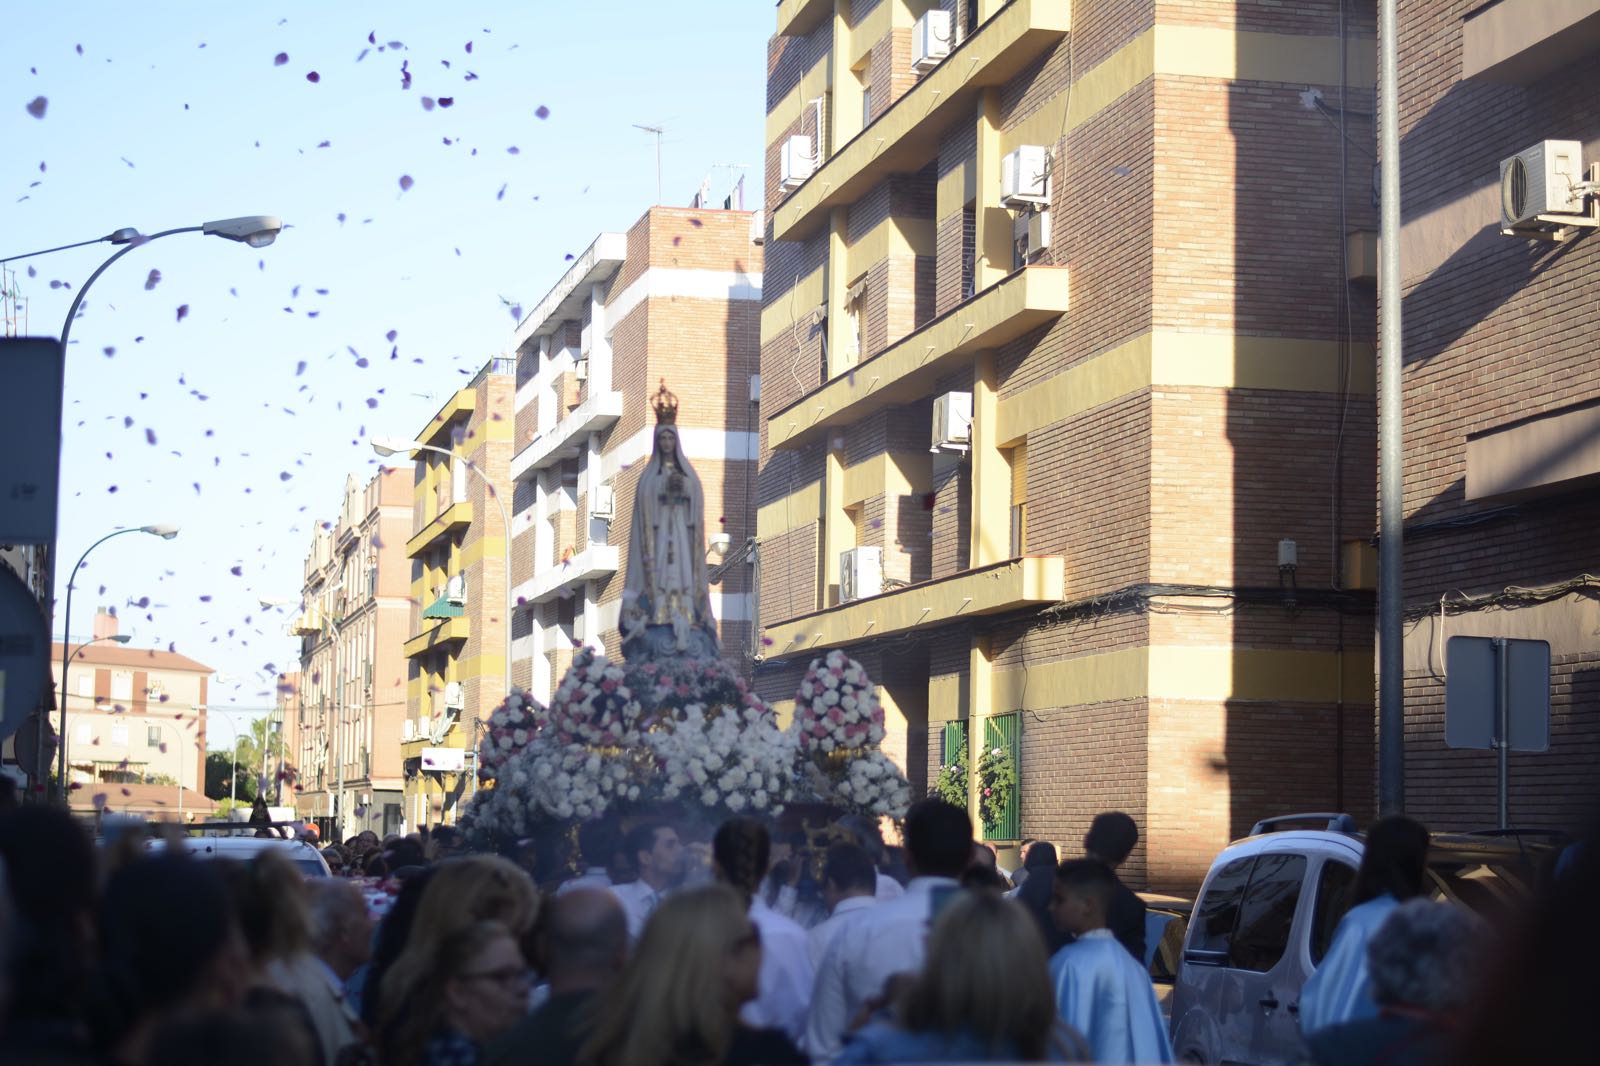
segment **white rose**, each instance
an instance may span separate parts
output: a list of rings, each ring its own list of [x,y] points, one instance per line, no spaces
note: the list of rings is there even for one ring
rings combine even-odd
[[[717,804],[718,797],[716,792],[712,788],[707,788],[701,792],[700,800],[703,806],[712,807]]]

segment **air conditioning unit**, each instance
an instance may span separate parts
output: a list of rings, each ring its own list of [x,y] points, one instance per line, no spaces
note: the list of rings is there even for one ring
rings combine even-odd
[[[462,710],[464,706],[464,691],[460,682],[448,682],[444,688],[444,707],[448,710]]]
[[[880,594],[882,590],[882,548],[869,546],[849,549],[841,552],[840,591],[840,603],[846,603]]]
[[[457,574],[448,578],[446,586],[445,597],[448,604],[455,606],[462,606],[466,603],[467,588],[464,576]]]
[[[934,9],[927,12],[918,19],[914,27],[912,40],[913,56],[912,71],[920,73],[931,69],[949,55],[954,37],[952,25],[952,11]]]
[[[1002,158],[1002,204],[1013,208],[1029,204],[1044,205],[1049,204],[1049,164],[1047,148],[1039,145],[1024,145],[1013,150]]]
[[[972,394],[968,392],[951,392],[935,397],[933,411],[932,452],[945,451],[967,451],[970,445],[970,429],[972,418]]]
[[[402,738],[402,742],[411,742],[415,737],[415,723],[412,719],[408,718],[403,721]]]
[[[613,485],[599,484],[590,487],[590,518],[608,521],[613,520],[615,508],[615,494]]]
[[[801,135],[789,137],[780,148],[780,183],[783,188],[790,189],[797,188],[805,182],[814,172],[816,164],[816,155],[811,138]]]
[[[1545,140],[1500,162],[1500,183],[1503,230],[1512,230],[1516,227],[1539,221],[1539,216],[1554,214],[1581,214],[1584,206],[1582,143],[1574,140]]]
[[[574,364],[574,376],[575,380],[582,382],[587,380],[589,375],[589,362],[588,358],[579,358]]]
[[[751,216],[749,237],[751,244],[762,245],[764,241],[764,209],[758,207]]]

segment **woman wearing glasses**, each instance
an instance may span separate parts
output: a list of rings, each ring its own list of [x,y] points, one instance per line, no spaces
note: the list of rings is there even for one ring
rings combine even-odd
[[[473,924],[440,945],[436,966],[430,969],[414,1000],[416,1011],[394,1030],[382,1062],[401,1066],[477,1066],[484,1046],[511,1028],[526,1012],[532,978],[516,940],[508,928],[499,922],[485,921]]]

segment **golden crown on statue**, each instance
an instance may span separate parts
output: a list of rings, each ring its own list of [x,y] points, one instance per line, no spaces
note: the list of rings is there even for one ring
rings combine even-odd
[[[675,394],[668,390],[663,377],[660,381],[660,388],[651,400],[651,404],[655,411],[658,424],[675,424],[679,405],[679,401]]]

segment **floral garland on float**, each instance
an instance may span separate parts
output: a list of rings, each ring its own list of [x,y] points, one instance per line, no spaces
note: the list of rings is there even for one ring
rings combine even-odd
[[[527,691],[513,691],[488,719],[488,727],[479,748],[478,761],[478,773],[480,781],[495,780],[508,760],[525,748],[547,721],[548,711]]]
[[[885,736],[884,712],[871,679],[861,664],[837,649],[811,663],[797,690],[794,729],[803,752],[811,758],[813,785],[820,798],[854,812],[899,818],[911,803],[911,788],[903,772],[878,748]]]

